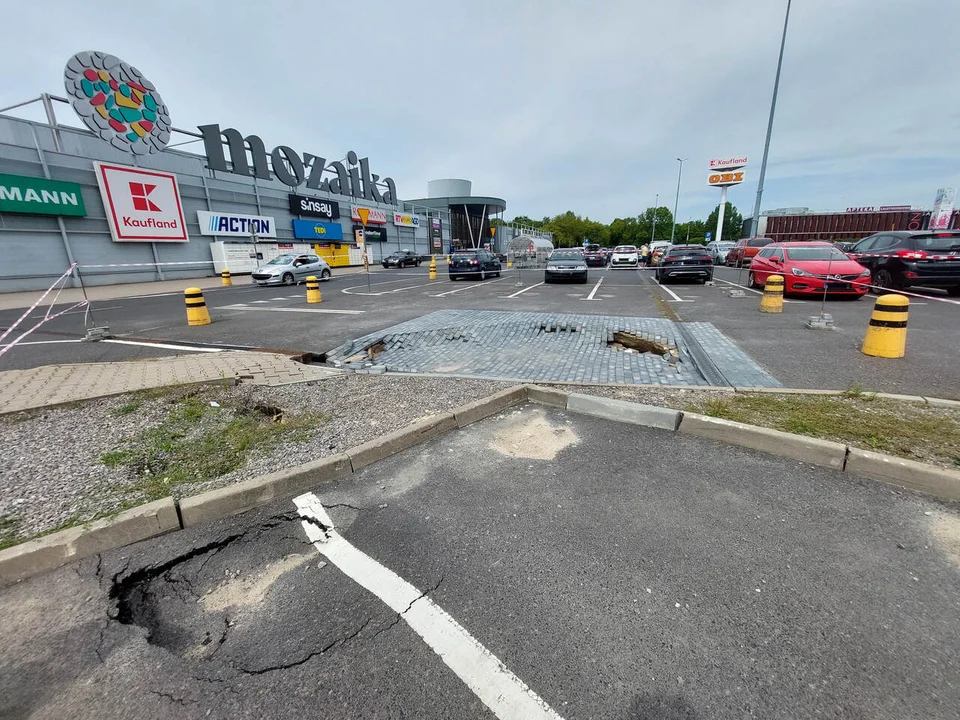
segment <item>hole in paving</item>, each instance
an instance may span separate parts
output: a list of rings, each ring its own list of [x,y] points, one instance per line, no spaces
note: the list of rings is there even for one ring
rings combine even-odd
[[[622,332],[615,332],[612,341],[607,342],[607,346],[614,349],[619,350],[631,351],[639,353],[651,353],[662,357],[669,354],[676,356],[680,353],[675,349],[672,351],[668,345],[646,339],[630,333]]]

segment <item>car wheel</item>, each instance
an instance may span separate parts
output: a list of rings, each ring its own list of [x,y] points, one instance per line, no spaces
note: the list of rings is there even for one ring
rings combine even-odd
[[[747,283],[749,288],[757,288],[758,286],[754,273],[752,271],[748,273]]]
[[[481,270],[480,273],[480,281],[482,282],[486,280],[486,272],[483,270]]]
[[[323,280],[329,280],[331,276],[331,271],[328,269],[323,269],[320,274],[320,279]]]
[[[960,284],[949,288],[947,292],[949,296],[955,297],[960,296]]]
[[[419,259],[418,259],[415,266],[418,267],[421,265],[422,261]]]
[[[879,269],[873,274],[871,284],[876,287],[871,288],[875,294],[880,294],[885,290],[890,289],[894,289],[894,285],[892,277],[889,271],[883,269]]]
[[[293,273],[285,273],[282,277],[282,281],[284,285],[290,286],[295,284],[295,279]]]

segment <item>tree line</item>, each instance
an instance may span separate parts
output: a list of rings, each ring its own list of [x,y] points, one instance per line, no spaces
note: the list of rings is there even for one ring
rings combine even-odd
[[[608,225],[568,211],[554,216],[536,220],[523,215],[514,217],[513,224],[553,233],[555,247],[580,247],[585,239],[605,247],[614,247],[618,245],[633,245],[638,246],[655,241],[670,241],[673,215],[668,206],[650,207],[635,217],[617,218]],[[674,236],[674,243],[707,244],[706,232],[715,233],[719,209],[718,205],[705,220],[693,220],[677,224]],[[742,216],[732,203],[726,202],[722,239],[735,241],[741,237]]]

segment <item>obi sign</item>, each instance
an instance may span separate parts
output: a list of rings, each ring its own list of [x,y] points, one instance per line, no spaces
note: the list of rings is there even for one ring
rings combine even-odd
[[[716,158],[710,160],[709,166],[710,172],[708,179],[708,184],[715,187],[727,187],[742,183],[744,179],[744,175],[743,168],[747,165],[748,158],[744,156],[742,157]]]
[[[171,173],[110,164],[94,161],[94,166],[111,233],[115,242],[185,242],[189,240],[186,229],[176,176]]]

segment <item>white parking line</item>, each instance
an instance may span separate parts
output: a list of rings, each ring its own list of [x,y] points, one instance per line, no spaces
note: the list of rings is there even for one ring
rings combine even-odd
[[[100,342],[108,343],[148,347],[161,349],[182,350],[193,352],[222,352],[222,349],[214,348],[203,348],[183,345],[147,342],[113,339],[105,339]]]
[[[354,546],[337,532],[330,517],[317,497],[310,492],[294,499],[307,537],[316,549],[348,577],[382,601],[410,627],[497,717],[503,720],[562,720],[560,716],[541,698],[451,616],[423,592],[377,561]]]
[[[0,345],[0,348],[28,346],[33,345],[58,344],[67,343],[79,343],[84,341],[80,339],[69,339],[65,340],[39,341],[22,342]]]
[[[690,300],[685,300],[681,298],[677,295],[671,290],[665,286],[661,284],[654,279],[654,284],[655,284],[670,295],[673,299],[672,302],[694,302]]]
[[[442,293],[438,294],[431,294],[432,297],[442,297],[464,291],[473,288],[498,282],[502,279],[497,279],[490,281],[485,281]]]
[[[527,287],[510,295],[506,296],[506,298],[514,298],[534,288],[545,284],[542,280],[541,282]]]
[[[591,301],[589,300],[594,300],[594,298],[603,281],[602,277],[596,284],[591,291],[585,300]]]
[[[311,308],[302,308],[260,307],[254,307],[249,305],[239,304],[218,307],[217,310],[254,311],[283,312],[319,313],[320,314],[363,314],[367,311],[359,310],[327,309]]]

